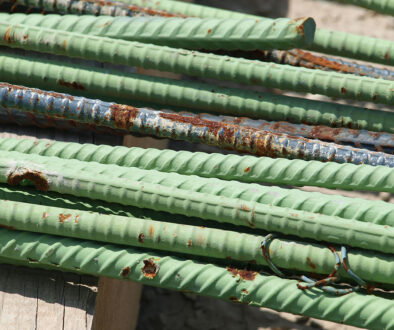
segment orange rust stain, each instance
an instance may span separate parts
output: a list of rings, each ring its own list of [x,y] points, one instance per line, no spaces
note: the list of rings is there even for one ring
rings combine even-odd
[[[213,31],[211,29],[208,29],[207,33],[209,34]]]
[[[249,172],[251,169],[250,167],[246,167],[244,170],[245,173]]]
[[[153,237],[154,231],[154,229],[152,225],[150,225],[148,229],[149,236],[152,237]]]
[[[241,293],[246,295],[250,293],[245,289],[243,289],[242,288]]]
[[[33,182],[35,186],[36,189],[40,191],[48,191],[49,189],[49,184],[43,173],[42,173],[38,171],[26,169],[24,170],[20,169],[19,168],[17,173],[13,172],[12,172],[8,175],[7,182],[9,185],[14,186],[18,184],[23,180],[28,180]]]
[[[126,278],[130,272],[130,267],[124,267],[121,272],[121,276],[124,278]]]
[[[141,232],[138,236],[138,242],[142,244],[144,243],[144,234],[142,233]]]
[[[187,246],[189,247],[192,246],[192,241],[189,239],[187,242]]]
[[[227,267],[226,266],[226,270],[231,273],[233,277],[235,277],[239,276],[240,278],[240,279],[252,281],[254,280],[257,274],[257,272],[245,270],[239,270],[235,268]]]
[[[69,219],[72,215],[70,214],[64,214],[60,213],[58,216],[59,222],[63,223]]]
[[[246,211],[250,211],[250,210],[246,205],[242,204],[241,203],[241,208],[240,206],[241,210]]]
[[[341,93],[344,94],[346,93],[346,88],[345,87],[341,87]]]
[[[11,37],[11,31],[12,27],[11,27],[7,28],[7,29],[4,34],[4,41],[10,44],[12,40]]]
[[[130,106],[126,105],[114,104],[109,107],[111,114],[111,116],[110,120],[113,121],[116,127],[122,129],[127,129],[127,130],[132,126],[133,122],[133,121],[137,116],[139,111],[137,108]]]
[[[311,267],[313,269],[317,268],[316,267],[314,263],[313,263],[309,257],[308,258],[307,256],[306,261],[309,267]]]
[[[10,230],[15,230],[15,228],[11,226],[5,225],[0,224],[0,228],[2,228]]]
[[[239,302],[238,298],[233,296],[230,296],[229,299],[230,301],[235,302]]]
[[[150,258],[146,260],[143,260],[144,265],[141,269],[142,272],[145,278],[153,279],[156,275],[158,271],[159,267],[154,263],[153,258]]]
[[[74,219],[74,223],[76,223],[76,225],[79,221],[79,217],[81,216],[77,215],[76,215]]]
[[[71,82],[67,82],[63,80],[59,79],[57,82],[57,84],[65,87],[70,88],[77,90],[85,90],[85,87],[81,84],[75,81]]]
[[[388,60],[389,59],[389,55],[387,51],[384,56],[385,60]]]
[[[46,212],[44,212],[42,216],[42,219],[45,219],[50,215]]]
[[[316,65],[322,66],[330,69],[335,71],[339,71],[347,73],[354,73],[355,69],[346,65],[338,63],[339,62],[330,61],[322,57],[316,56],[310,53],[302,51],[297,49],[298,50],[294,50],[297,56],[306,61],[314,63]]]

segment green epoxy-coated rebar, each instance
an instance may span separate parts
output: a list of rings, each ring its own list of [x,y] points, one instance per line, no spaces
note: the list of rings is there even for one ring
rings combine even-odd
[[[185,291],[232,301],[236,301],[252,305],[268,307],[277,310],[300,314],[367,328],[388,329],[394,326],[394,321],[392,317],[394,310],[394,301],[376,296],[353,293],[340,297],[336,297],[325,294],[317,289],[313,295],[306,294],[297,288],[295,280],[286,280],[273,276],[264,276],[251,271],[246,271],[250,278],[241,278],[237,270],[229,269],[224,267],[171,257],[148,251],[144,252],[136,249],[99,244],[94,242],[23,232],[10,231],[4,229],[0,230],[0,253],[1,257],[22,261],[31,260],[43,265],[57,266],[64,270],[76,271],[92,275],[131,280],[150,285]]]
[[[246,50],[271,49],[290,49],[310,45],[314,36],[315,24],[312,18],[304,18],[293,20],[285,18],[269,21],[257,21],[253,19],[222,19],[210,18],[206,19],[196,18],[180,18],[174,17],[170,18],[158,17],[129,17],[125,20],[120,20],[118,16],[114,21],[107,24],[105,35],[127,40],[188,49],[205,49],[214,50],[218,49],[231,50],[241,49]],[[114,25],[119,25],[118,29],[114,30]],[[92,34],[96,32],[97,28],[92,30]],[[123,23],[127,23],[127,27]]]
[[[334,1],[343,3],[347,4],[350,4],[362,7],[381,13],[394,16],[394,2],[391,0],[336,0]]]
[[[368,61],[389,65],[394,65],[394,44],[392,41],[337,31],[322,29],[317,29],[313,43],[310,49],[314,51]],[[167,0],[155,1],[157,0],[122,0],[120,1],[136,5],[140,5],[173,13],[204,18],[212,17],[223,18],[250,18],[262,20],[268,20],[268,18],[237,12],[183,2],[179,1]]]
[[[262,185],[252,184],[247,184],[234,181],[230,182],[212,178],[208,179],[199,177],[192,175],[180,175],[176,173],[164,173],[153,170],[142,170],[134,167],[132,168],[109,165],[103,165],[98,163],[79,161],[74,159],[70,160],[32,155],[21,154],[18,152],[2,152],[3,157],[15,158],[19,160],[25,160],[29,161],[33,159],[35,163],[45,166],[51,166],[54,162],[64,167],[72,169],[76,171],[128,179],[136,181],[162,185],[168,187],[172,187],[184,190],[210,194],[231,198],[235,198],[247,201],[253,201],[265,204],[275,204],[275,199],[267,198],[270,194],[276,196],[276,192],[271,191],[272,187],[266,190],[261,190]],[[393,209],[390,204],[383,203],[380,207],[385,217],[369,218],[365,219],[363,215],[368,214],[367,209],[363,208],[356,213],[355,217],[351,216],[350,219],[354,219],[384,225],[389,225],[394,227],[393,217],[390,217],[390,213]],[[292,209],[294,204],[286,205]],[[324,213],[324,209],[316,213]],[[347,215],[343,216],[340,217],[349,218]],[[298,209],[298,201],[296,204]],[[282,204],[277,205],[282,207]]]
[[[334,103],[315,101],[270,94],[258,93],[237,89],[219,88],[214,85],[200,84],[155,77],[125,73],[81,66],[77,69],[74,65],[39,59],[32,57],[0,52],[0,76],[6,76],[9,83],[22,84],[33,87],[91,97],[97,97],[111,101],[122,99],[127,100],[141,100],[207,111],[224,113],[275,120],[284,120],[297,123],[322,124],[338,127],[342,126],[394,133],[394,113],[348,106]]]
[[[394,172],[389,167],[362,165],[328,163],[313,161],[274,159],[267,157],[242,156],[236,155],[209,154],[201,152],[194,153],[186,151],[179,151],[120,147],[100,146],[74,143],[58,142],[49,142],[45,140],[23,140],[3,137],[0,141],[0,150],[9,151],[14,151],[45,156],[54,156],[67,159],[75,159],[83,161],[93,161],[106,164],[112,164],[129,167],[136,167],[147,170],[157,170],[163,172],[175,172],[181,174],[248,182],[265,182],[279,184],[287,184],[299,186],[318,186],[328,188],[350,189],[394,192]]]
[[[77,164],[77,160],[67,161],[53,157],[47,159],[50,164],[43,165],[45,157],[34,155],[26,155],[14,152],[2,152],[0,162],[0,182],[12,185],[18,184],[22,179],[28,179],[34,182],[38,190],[51,191],[113,202],[193,217],[272,231],[320,240],[378,251],[392,253],[394,249],[394,227],[374,224],[276,207],[248,201],[181,189],[143,181],[138,181],[105,175],[81,170],[69,165],[73,162]]]
[[[49,51],[59,54],[63,54],[83,56],[124,64],[121,59],[137,58],[141,64],[132,61],[133,65],[198,76],[234,81],[240,83],[260,85],[268,87],[320,94],[329,96],[388,104],[394,104],[394,82],[385,80],[327,71],[316,70],[297,67],[210,54],[206,54],[179,49],[175,50],[167,48],[154,50],[144,45],[130,45],[126,47],[121,47],[119,42],[109,40],[100,42],[96,39],[90,39],[82,34],[77,35],[62,36],[63,33],[31,27],[16,26],[10,27],[3,23],[0,34],[3,44],[16,47],[18,43],[36,50]],[[111,35],[111,26],[118,31],[129,27],[129,17],[97,17],[93,23],[86,28],[81,30],[88,34],[107,36]],[[66,17],[58,15],[54,20],[53,28],[61,30],[66,29],[70,30]],[[71,25],[71,30],[75,31],[79,24]],[[84,16],[78,18],[83,26]],[[123,37],[114,32],[113,36],[121,38]]]
[[[224,259],[229,259],[261,265],[268,265],[261,252],[261,243],[264,237],[230,231],[143,219],[106,215],[91,212],[0,200],[0,206],[2,210],[0,217],[0,225],[9,226],[17,230],[30,231],[45,234],[49,234],[116,244],[141,247],[179,253]],[[281,268],[324,274],[330,273],[334,262],[331,251],[324,246],[281,239],[274,239],[270,246],[272,261]],[[358,250],[351,251],[346,258],[351,261],[353,271],[365,280],[394,285],[394,257],[381,254]]]

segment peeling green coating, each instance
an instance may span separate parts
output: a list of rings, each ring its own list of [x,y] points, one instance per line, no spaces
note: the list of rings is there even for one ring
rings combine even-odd
[[[30,26],[9,26],[5,23],[1,25],[0,36],[3,45],[14,46],[23,44],[26,48],[63,54],[70,56],[80,56],[92,59],[108,60],[115,63],[141,66],[145,68],[155,68],[160,70],[231,81],[242,83],[302,92],[307,92],[335,97],[386,104],[390,105],[394,104],[394,81],[351,75],[329,71],[324,71],[250,60],[183,50],[166,48],[162,49],[144,45],[127,45],[113,40],[90,38],[81,33],[105,36],[111,36],[111,26],[116,30],[129,27],[129,17],[98,17],[92,22],[88,17],[89,24],[87,28],[75,29],[80,25],[76,24],[71,26],[71,31],[79,31],[79,35],[68,35],[64,32],[58,32]],[[53,22],[51,27],[60,30],[69,30],[66,16],[52,16]],[[114,32],[112,35],[117,38],[123,37]],[[84,16],[78,18],[83,26]],[[42,22],[48,22],[47,18]]]
[[[179,151],[121,147],[99,146],[84,144],[60,142],[49,142],[45,140],[24,140],[9,138],[0,138],[0,150],[9,151],[14,151],[45,156],[54,156],[67,159],[75,159],[129,167],[136,167],[146,170],[155,170],[169,173],[173,172],[185,175],[196,175],[204,177],[228,180],[236,180],[251,183],[264,182],[278,184],[286,184],[298,186],[318,186],[328,188],[355,190],[365,190],[394,192],[394,171],[390,168],[383,166],[355,165],[351,164],[340,164],[329,162],[277,159],[266,157],[243,156],[235,155],[224,155],[216,153],[211,154],[200,152],[194,153],[186,151]],[[145,177],[150,177],[147,171]]]
[[[193,217],[272,231],[340,244],[344,244],[376,251],[392,253],[394,249],[394,227],[374,224],[277,207],[249,201],[171,187],[160,184],[115,177],[111,174],[107,175],[95,173],[93,169],[84,171],[77,167],[78,161],[74,160],[67,161],[53,157],[45,157],[34,155],[27,155],[15,152],[2,152],[0,160],[0,182],[16,185],[23,179],[32,180],[38,190],[50,191],[129,205]],[[111,166],[107,164],[109,171]]]
[[[74,271],[94,275],[134,281],[149,285],[191,292],[220,299],[240,302],[256,306],[262,306],[282,311],[314,317],[361,327],[381,329],[388,329],[394,326],[394,301],[376,296],[353,293],[339,297],[332,296],[323,293],[317,289],[310,295],[300,290],[296,286],[297,281],[281,279],[275,276],[265,276],[250,271],[246,273],[250,279],[243,279],[224,267],[166,256],[153,252],[115,246],[99,244],[95,242],[24,232],[18,232],[1,229],[0,234],[0,256],[18,261],[36,260],[39,265],[56,266],[63,270]]]
[[[379,63],[389,65],[394,65],[394,45],[393,41],[359,35],[338,31],[327,30],[317,28],[312,46],[308,49],[319,52]],[[204,18],[212,17],[221,18],[252,18],[262,20],[270,20],[269,18],[210,7],[177,1],[169,0],[121,0],[121,2],[137,5],[141,5],[155,9],[158,9],[173,13]]]
[[[98,97],[103,100],[113,101],[126,100],[132,104],[134,100],[141,100],[202,111],[224,113],[273,120],[312,124],[323,124],[336,127],[342,126],[394,133],[394,113],[360,108],[335,103],[323,102],[264,93],[257,93],[240,89],[220,88],[214,85],[202,84],[163,78],[132,74],[95,68],[80,65],[75,69],[75,65],[13,54],[0,51],[0,76],[7,76],[7,82],[38,88],[90,97]]]
[[[171,252],[195,255],[206,257],[235,260],[260,265],[267,265],[261,251],[261,243],[264,237],[231,231],[151,220],[102,214],[84,211],[0,200],[0,206],[2,210],[0,217],[0,226],[11,226],[16,230],[29,231],[44,234],[49,234],[116,244],[134,246]],[[299,242],[283,239],[275,239],[270,245],[270,253],[272,260],[278,267],[287,269],[324,274],[329,274],[335,261],[330,250],[326,246]],[[352,270],[367,281],[394,284],[394,257],[366,251],[350,249],[348,257],[352,265]],[[341,275],[347,274],[343,271]]]

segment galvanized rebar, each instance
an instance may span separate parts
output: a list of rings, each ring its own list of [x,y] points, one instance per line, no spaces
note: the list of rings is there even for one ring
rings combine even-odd
[[[374,78],[382,78],[388,80],[394,80],[394,71],[387,68],[383,69],[368,65],[342,60],[342,59],[316,55],[297,49],[299,50],[294,50],[282,51],[278,50],[268,51],[263,51],[261,56],[256,52],[254,52],[258,60],[262,55],[262,59],[271,61],[282,64],[287,64],[296,66],[300,66],[308,68],[324,70],[330,70],[345,73],[353,74],[361,76],[366,76]]]
[[[30,112],[55,118],[61,118],[135,132],[173,139],[206,144],[262,156],[267,155],[274,157],[313,159],[343,163],[378,165],[394,167],[394,155],[343,146],[317,140],[313,140],[244,127],[200,119],[197,115],[183,113],[182,115],[167,111],[157,111],[150,109],[134,107],[75,97],[69,95],[43,91],[4,83],[0,83],[0,102],[2,106],[19,109],[26,112]]]
[[[334,1],[343,3],[347,4],[350,4],[366,8],[380,13],[394,16],[394,2],[391,0],[336,0]]]
[[[75,65],[39,59],[32,57],[0,52],[0,76],[7,76],[7,81],[11,83],[17,83],[45,89],[72,93],[78,95],[104,98],[108,100],[122,99],[131,101],[142,100],[206,111],[226,113],[255,118],[263,118],[271,120],[283,120],[297,123],[322,124],[337,127],[349,127],[394,133],[394,113],[376,110],[371,110],[334,103],[315,101],[311,100],[264,93],[257,93],[238,89],[220,88],[214,85],[202,84],[174,80],[120,72],[81,66],[75,69]]]
[[[314,51],[368,61],[389,65],[394,65],[394,43],[388,40],[381,39],[337,31],[322,29],[317,29],[313,43],[310,49]],[[155,9],[164,10],[171,13],[204,18],[214,17],[219,18],[251,18],[261,20],[269,20],[269,18],[205,6],[177,1],[169,0],[163,0],[159,1],[153,0],[119,0],[123,2],[136,5],[142,5]]]
[[[304,68],[263,62],[184,50],[158,47],[141,44],[138,45],[112,39],[102,39],[66,31],[59,32],[37,26],[11,25],[7,22],[1,25],[2,44],[14,47],[22,47],[33,50],[106,61],[121,64],[127,64],[173,72],[232,81],[263,86],[325,95],[335,97],[388,104],[394,104],[394,82],[386,80]],[[87,18],[88,23],[86,28],[80,27],[84,33],[89,34],[122,38],[117,31],[122,31],[129,28],[129,21],[133,18],[123,17],[108,18],[104,17],[94,17],[95,21],[91,22],[91,18]],[[79,26],[78,22],[70,26],[65,17],[53,15],[53,28],[61,30],[74,30]],[[83,16],[78,18],[82,26],[86,26]],[[112,29],[116,30],[111,34]]]
[[[76,271],[88,274],[136,281],[145,284],[186,291],[221,299],[246,303],[250,305],[263,306],[278,310],[364,327],[371,328],[388,329],[394,326],[392,315],[394,311],[394,301],[372,295],[366,295],[355,293],[340,297],[335,297],[316,291],[314,295],[308,295],[296,288],[296,281],[281,279],[275,276],[264,276],[252,271],[234,269],[162,255],[148,251],[144,252],[134,249],[115,246],[98,244],[94,242],[23,232],[15,232],[2,229],[0,233],[0,255],[14,260],[35,262],[41,265],[54,266],[71,271]]]
[[[106,164],[116,164],[128,167],[136,166],[147,169],[155,169],[166,172],[174,171],[189,175],[185,176],[168,173],[164,179],[159,177],[159,173],[144,173],[133,167],[134,179],[200,192],[210,193],[219,196],[229,197],[282,207],[335,216],[378,224],[394,226],[394,204],[378,201],[372,201],[356,198],[302,191],[297,189],[284,189],[274,186],[264,186],[252,183],[247,185],[236,181],[229,183],[216,179],[197,178],[190,174],[197,174],[205,176],[239,180],[243,178],[248,181],[246,173],[250,173],[250,181],[259,181],[259,158],[248,156],[242,157],[247,163],[242,162],[240,156],[232,155],[211,155],[200,153],[193,154],[185,151],[177,153],[171,150],[144,149],[119,147],[112,149],[108,146],[78,145],[46,141],[38,142],[25,140],[21,143],[13,144],[8,148],[1,144],[3,150],[16,150],[20,152],[60,157],[64,159],[78,159],[90,162],[100,162]],[[117,203],[105,206],[95,204],[87,209],[98,212],[126,216],[148,217],[152,219],[167,219],[163,214],[159,217],[149,216],[147,210],[138,213],[138,208],[129,209],[116,207]],[[47,201],[48,195],[36,195],[29,195],[25,200],[22,194],[17,194],[18,198],[13,200],[25,202],[29,202],[39,198],[38,204],[52,205]],[[290,167],[287,172],[279,170],[273,178],[280,177],[282,173],[290,179],[299,169]],[[67,208],[69,204],[77,204],[77,209],[85,209],[89,203],[71,202],[67,200],[63,206]],[[77,168],[81,170],[90,170],[91,163]],[[314,171],[306,169],[302,172],[304,176]],[[265,171],[276,168],[269,163]],[[126,173],[119,173],[119,177],[123,177]],[[334,182],[334,175],[328,177]],[[112,174],[115,169],[109,168]],[[78,167],[73,163],[72,168]],[[367,177],[359,172],[362,177]],[[6,199],[11,197],[2,197]]]
[[[185,151],[180,151],[134,148],[102,146],[41,140],[22,140],[10,138],[0,139],[0,150],[7,151],[13,151],[44,156],[54,156],[66,159],[75,159],[86,162],[96,162],[104,164],[112,164],[124,167],[134,167],[132,174],[137,181],[149,181],[164,184],[168,182],[187,190],[203,191],[213,193],[206,188],[191,186],[194,179],[191,175],[228,180],[235,180],[252,183],[257,182],[263,182],[301,186],[319,186],[327,188],[381,191],[394,192],[394,175],[392,169],[385,167],[373,167],[366,165],[343,165],[313,161],[290,160],[261,157],[214,154],[209,154],[201,152],[194,153]],[[175,176],[167,174],[157,181],[152,181],[154,177],[150,172],[138,171],[135,167],[145,170],[156,170],[167,173],[178,173],[189,177]],[[128,169],[113,169],[109,173],[119,173],[119,177],[126,175]],[[249,188],[245,185],[238,185],[237,192]],[[222,181],[217,181],[214,186],[219,185],[224,188]],[[102,168],[95,164],[86,166]],[[212,186],[212,182],[207,180],[207,186]],[[201,184],[203,180],[199,179],[195,182]],[[248,200],[241,195],[236,195],[240,198]]]
[[[286,122],[271,122],[263,120],[257,120],[244,117],[216,116],[208,114],[199,114],[196,118],[220,123],[224,123],[268,131],[274,133],[281,133],[288,134],[292,136],[299,136],[308,138],[334,142],[338,144],[350,144],[351,146],[389,153],[393,153],[394,143],[394,135],[387,133],[379,133],[362,130],[357,130],[345,128],[333,128],[325,126],[313,126],[301,124],[294,124]],[[182,112],[178,114],[183,114]]]
[[[211,228],[190,226],[181,224],[102,214],[78,210],[51,207],[10,201],[0,200],[2,211],[0,215],[0,226],[16,230],[29,231],[44,234],[49,234],[116,244],[140,247],[178,253],[233,260],[261,265],[267,265],[260,248],[263,237],[259,236]],[[330,273],[333,262],[332,254],[326,247],[319,245],[292,241],[285,239],[276,239],[270,244],[271,256],[275,264],[282,268],[306,272],[325,274]],[[352,262],[352,269],[364,279],[370,281],[394,285],[394,257],[360,250],[351,250],[347,257]]]
[[[21,154],[16,152],[2,152],[0,160],[0,182],[15,185],[25,179],[34,182],[36,189],[43,191],[52,191],[134,206],[204,219],[278,232],[319,240],[390,253],[394,252],[394,227],[378,225],[335,217],[288,209],[242,200],[187,190],[146,182],[112,177],[107,175],[78,170],[68,165],[69,161],[52,157],[46,159],[42,156]]]
[[[66,14],[68,13],[82,15],[95,15],[124,16],[147,15],[153,15],[169,17],[176,16],[180,16],[175,14],[171,14],[167,12],[159,10],[155,10],[150,8],[126,4],[121,2],[87,0],[55,0],[57,1],[49,0],[13,0],[17,4],[40,9],[46,11]]]

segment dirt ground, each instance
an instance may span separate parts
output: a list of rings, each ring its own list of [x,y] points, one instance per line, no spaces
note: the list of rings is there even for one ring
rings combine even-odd
[[[243,329],[247,330],[278,329],[342,329],[358,329],[356,328],[294,315],[286,313],[280,313],[264,308],[257,308],[194,295],[175,292],[145,286],[142,294],[138,326],[138,330],[151,330],[204,329],[208,330],[221,329]],[[387,39],[394,41],[394,17],[380,15],[368,10],[348,5],[343,5],[330,1],[308,0],[250,0],[246,1],[200,0],[199,3],[269,16],[287,16],[293,18],[308,16],[314,17],[318,27],[338,30]],[[384,199],[394,203],[394,196],[386,194],[374,194],[368,193],[363,198],[372,199]],[[347,196],[356,195],[360,197],[361,193],[354,193],[334,191],[338,194],[342,193]],[[306,97],[324,99],[324,97],[307,95]],[[316,188],[306,188],[304,190],[316,190]],[[333,193],[333,191],[323,190],[323,192]],[[289,95],[295,95],[295,93],[285,93]]]

